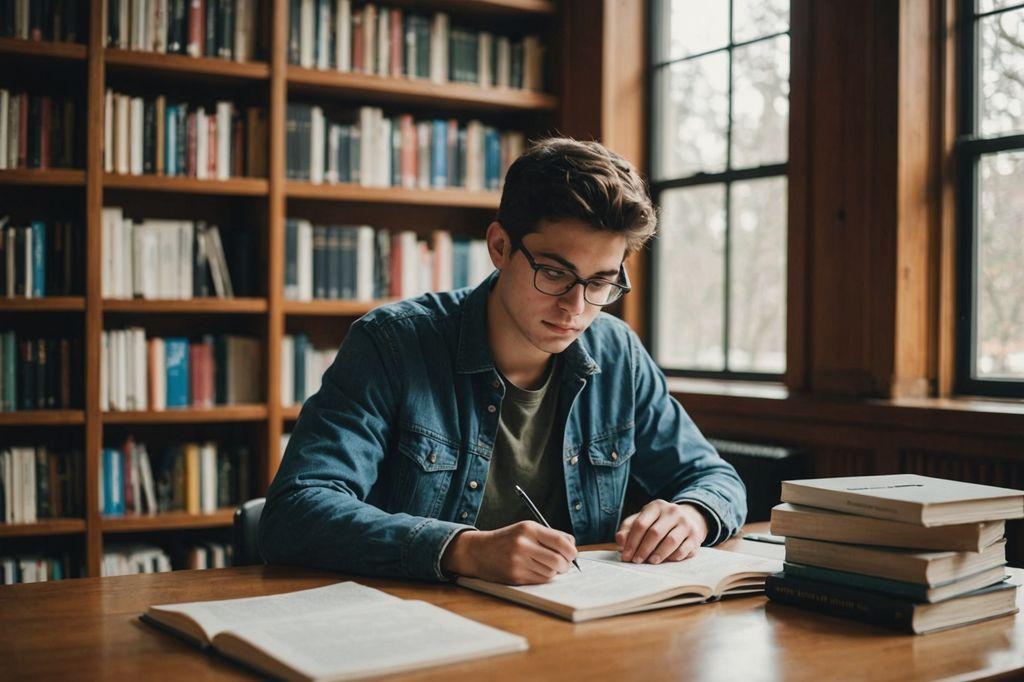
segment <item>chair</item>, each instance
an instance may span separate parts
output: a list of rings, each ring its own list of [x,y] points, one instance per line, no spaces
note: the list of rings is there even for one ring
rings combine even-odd
[[[233,518],[233,566],[244,566],[264,563],[258,551],[257,542],[258,526],[265,503],[265,498],[256,498],[247,501],[236,508]]]

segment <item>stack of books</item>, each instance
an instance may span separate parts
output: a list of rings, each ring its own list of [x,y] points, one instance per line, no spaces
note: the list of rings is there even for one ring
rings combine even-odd
[[[772,510],[771,532],[786,538],[784,571],[767,579],[766,592],[771,600],[826,613],[888,626],[919,634],[968,624],[1016,612],[1016,584],[1006,576],[1005,520],[1024,517],[1024,491],[908,474],[889,475],[786,481],[782,484],[782,504]]]
[[[75,517],[81,513],[83,490],[81,484],[83,459],[80,452],[58,452],[43,446],[11,447],[0,449],[0,523],[34,523],[43,519]]]

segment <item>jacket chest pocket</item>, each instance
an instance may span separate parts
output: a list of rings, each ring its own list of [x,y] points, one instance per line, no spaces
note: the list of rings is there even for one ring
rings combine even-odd
[[[399,437],[398,450],[400,455],[397,470],[397,479],[393,494],[393,507],[413,515],[437,518],[453,477],[453,472],[458,468],[459,450],[438,439],[403,427]]]
[[[634,429],[631,425],[603,436],[591,442],[587,447],[587,455],[594,472],[597,483],[600,508],[603,513],[616,515],[620,512],[630,468],[628,463],[635,452],[634,437]]]

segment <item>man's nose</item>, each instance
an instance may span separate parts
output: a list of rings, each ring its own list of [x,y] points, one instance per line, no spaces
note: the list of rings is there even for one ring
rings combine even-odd
[[[576,283],[571,289],[560,297],[560,302],[563,309],[575,316],[583,313],[586,306],[584,294],[584,285],[580,283]]]

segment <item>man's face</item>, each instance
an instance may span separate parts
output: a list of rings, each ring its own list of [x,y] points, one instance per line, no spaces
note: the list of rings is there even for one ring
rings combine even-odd
[[[534,286],[534,272],[521,248],[509,253],[507,239],[504,253],[494,264],[502,271],[495,291],[514,329],[508,330],[541,351],[553,354],[563,352],[594,320],[602,308],[585,302],[583,286],[578,284],[560,297],[543,293]],[[599,231],[578,220],[541,223],[537,231],[526,235],[522,241],[538,265],[546,265],[569,270],[582,279],[599,278],[617,282],[626,247],[625,236],[606,231]]]

